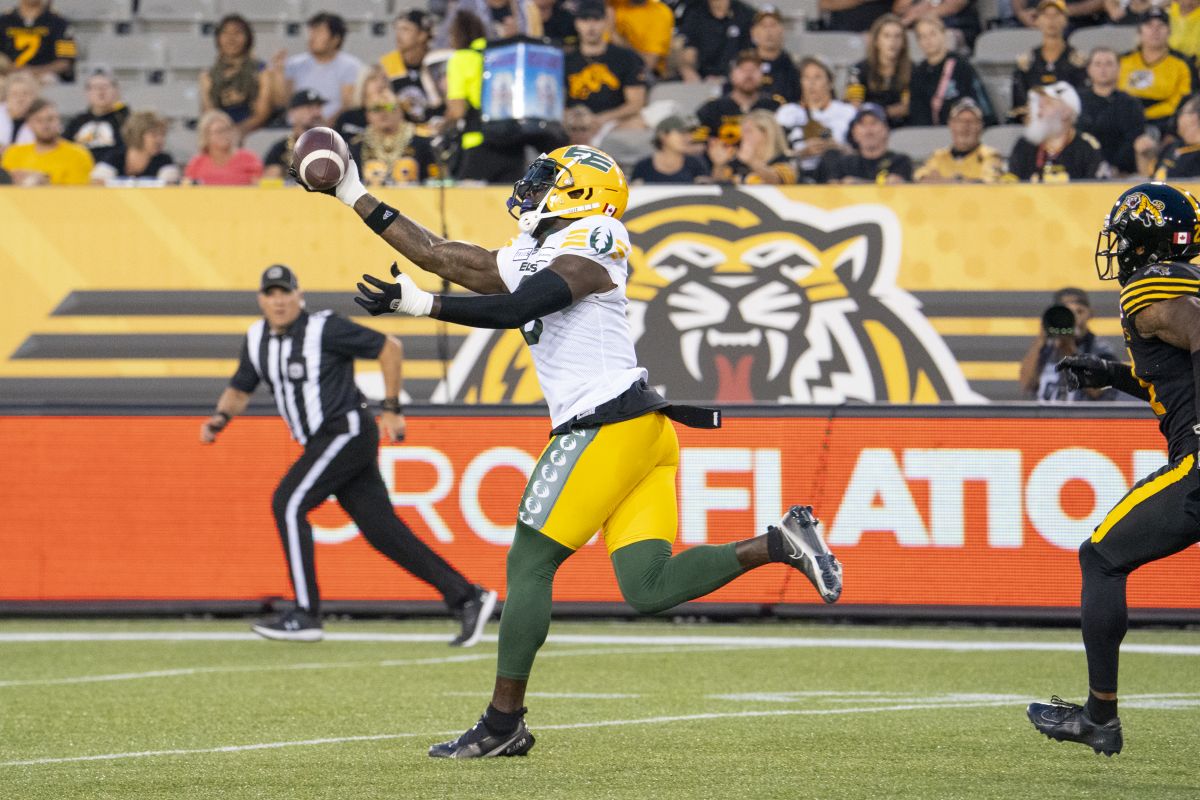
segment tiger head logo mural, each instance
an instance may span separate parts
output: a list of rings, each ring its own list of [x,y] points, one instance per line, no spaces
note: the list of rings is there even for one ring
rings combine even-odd
[[[920,312],[917,300],[896,285],[901,241],[899,224],[892,210],[882,205],[852,206],[829,211],[793,202],[775,189],[645,188],[636,193],[623,219],[633,243],[627,287],[629,314],[640,363],[649,370],[650,381],[670,399],[705,402],[781,402],[835,404],[849,401],[911,403],[983,401],[969,387],[949,349]],[[455,359],[459,379],[447,399],[471,402],[532,402],[541,398],[531,360],[518,331],[472,333]]]

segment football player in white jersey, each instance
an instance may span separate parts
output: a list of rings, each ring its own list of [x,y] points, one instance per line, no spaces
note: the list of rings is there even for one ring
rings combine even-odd
[[[553,433],[529,480],[519,508],[517,527],[507,561],[507,594],[500,626],[497,676],[492,700],[479,722],[455,740],[430,747],[431,757],[462,758],[525,755],[535,742],[524,721],[526,687],[534,659],[550,628],[552,582],[557,568],[600,529],[623,596],[639,613],[657,613],[709,593],[749,570],[774,562],[788,564],[805,574],[826,602],[836,602],[842,589],[841,566],[822,540],[809,507],[796,506],[764,534],[731,544],[698,546],[671,555],[678,524],[675,481],[680,449],[670,418],[701,427],[716,427],[718,413],[671,405],[647,385],[647,371],[638,366],[626,314],[625,285],[631,248],[628,232],[619,221],[628,203],[628,184],[614,159],[594,148],[572,144],[537,158],[516,184],[508,205],[520,228],[519,235],[497,251],[440,238],[367,193],[352,162],[334,193],[387,242],[419,267],[479,294],[468,298],[423,292],[393,264],[394,284],[365,275],[356,301],[374,315],[396,311],[482,328],[523,330],[551,413]]]

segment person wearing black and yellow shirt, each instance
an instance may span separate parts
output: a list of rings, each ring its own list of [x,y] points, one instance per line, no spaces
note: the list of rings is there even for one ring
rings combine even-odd
[[[643,59],[631,49],[609,44],[606,40],[609,27],[604,4],[599,0],[583,0],[577,11],[575,24],[578,35],[578,49],[566,56],[564,68],[567,105],[585,105],[595,114],[599,125],[614,123],[618,125],[635,122],[646,102],[646,72]]]
[[[763,81],[760,56],[753,50],[744,50],[729,67],[729,88],[727,93],[702,105],[697,113],[699,125],[692,135],[697,142],[704,142],[711,138],[717,138],[735,146],[741,136],[741,120],[744,115],[755,109],[775,110],[779,106],[778,102],[763,93]]]
[[[679,71],[685,81],[692,82],[702,80],[719,82],[724,76],[730,63],[738,53],[752,46],[749,33],[753,23],[754,10],[741,0],[696,0],[696,2],[679,5],[683,10],[676,29],[686,43]]]
[[[1004,180],[1052,183],[1061,183],[1077,180],[1093,180],[1107,177],[1109,169],[1105,162],[1098,142],[1089,134],[1076,131],[1075,125],[1081,106],[1078,94],[1068,83],[1061,82],[1044,87],[1040,87],[1031,92],[1029,118],[1022,138],[1016,143],[1009,158],[1008,172]]]
[[[1138,48],[1124,55],[1120,60],[1119,87],[1142,103],[1147,123],[1156,127],[1164,134],[1170,133],[1170,121],[1182,100],[1192,92],[1192,67],[1184,56],[1169,49],[1168,43],[1170,34],[1169,17],[1163,9],[1153,8],[1141,18],[1138,27]]]
[[[29,69],[39,76],[51,75],[64,82],[74,82],[77,47],[68,21],[50,10],[48,0],[20,0],[17,6],[7,14],[0,15],[0,74],[16,69]]]
[[[349,143],[351,153],[358,166],[364,185],[371,186],[417,184],[429,179],[438,177],[438,168],[428,139],[416,135],[416,127],[406,119],[395,95],[388,90],[367,108],[367,129]]]
[[[867,101],[881,106],[887,111],[890,125],[895,126],[903,124],[909,113],[912,66],[905,29],[898,16],[886,14],[876,20],[867,35],[867,58],[854,66],[851,70],[845,96],[848,102],[859,105]]]
[[[919,182],[932,183],[954,182],[995,183],[1003,173],[1003,156],[995,149],[982,143],[983,120],[982,111],[971,98],[962,98],[951,108],[948,126],[951,136],[951,146],[936,150],[914,174],[914,179]]]
[[[718,138],[709,139],[708,148],[709,161],[712,165],[711,181],[720,184],[731,183],[753,185],[795,184],[797,180],[796,169],[788,153],[786,138],[773,113],[764,109],[757,109],[747,114],[742,121],[740,142],[735,146]]]
[[[784,22],[781,11],[773,5],[764,5],[756,12],[751,30],[751,39],[760,58],[763,77],[762,91],[780,104],[799,101],[801,92],[799,72],[791,55],[784,47]]]
[[[107,73],[97,72],[89,77],[85,83],[88,106],[87,110],[73,117],[64,130],[63,137],[89,148],[95,161],[102,161],[122,147],[121,129],[129,117],[131,111],[120,99],[117,83],[114,77]]]
[[[408,119],[418,123],[427,122],[429,115],[429,98],[422,80],[422,63],[430,49],[429,45],[433,30],[433,19],[425,10],[413,9],[396,16],[393,27],[397,49],[382,56],[379,61]]]
[[[913,175],[913,165],[909,156],[888,149],[889,131],[885,109],[875,104],[867,103],[860,107],[850,126],[850,136],[857,150],[850,153],[832,150],[823,155],[816,171],[816,182],[821,183],[866,183],[886,184],[911,182]]]
[[[1119,62],[1116,52],[1110,48],[1098,47],[1093,49],[1089,57],[1087,71],[1090,87],[1080,92],[1082,110],[1077,125],[1078,130],[1092,134],[1100,144],[1105,160],[1118,172],[1129,175],[1137,172],[1134,143],[1145,130],[1145,119],[1141,103],[1128,94],[1117,89]]]
[[[1166,146],[1160,155],[1153,174],[1155,180],[1165,180],[1179,178],[1193,178],[1200,177],[1200,96],[1193,96],[1181,106],[1176,118],[1179,139]]]
[[[1018,57],[1012,79],[1012,108],[1007,115],[1010,120],[1021,122],[1027,110],[1028,94],[1032,88],[1065,81],[1080,91],[1086,85],[1085,58],[1067,43],[1064,36],[1068,23],[1066,0],[1041,0],[1037,7],[1037,26],[1043,37],[1041,45]]]

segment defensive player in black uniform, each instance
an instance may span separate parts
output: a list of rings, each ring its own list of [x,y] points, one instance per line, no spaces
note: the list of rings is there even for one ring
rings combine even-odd
[[[1110,211],[1099,238],[1095,261],[1101,278],[1119,280],[1122,328],[1131,363],[1125,364],[1086,354],[1065,358],[1058,365],[1074,388],[1111,386],[1148,401],[1168,442],[1168,464],[1135,484],[1080,547],[1082,633],[1087,657],[1090,693],[1085,706],[1067,703],[1055,696],[1049,704],[1031,703],[1026,713],[1037,729],[1054,740],[1080,742],[1107,756],[1121,751],[1123,740],[1117,705],[1119,647],[1127,629],[1126,580],[1131,571],[1200,543],[1200,471],[1197,466],[1200,407],[1200,268],[1186,262],[1200,255],[1200,206],[1191,194],[1162,183],[1143,183],[1124,192]]]

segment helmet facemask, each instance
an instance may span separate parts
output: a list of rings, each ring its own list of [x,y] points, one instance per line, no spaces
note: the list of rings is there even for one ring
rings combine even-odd
[[[575,161],[561,164],[543,153],[532,163],[523,177],[514,184],[513,192],[507,202],[508,213],[517,221],[522,232],[532,234],[537,225],[544,220],[600,208],[599,202],[584,203],[546,212],[546,204],[557,191],[569,198],[575,183],[570,167]]]

